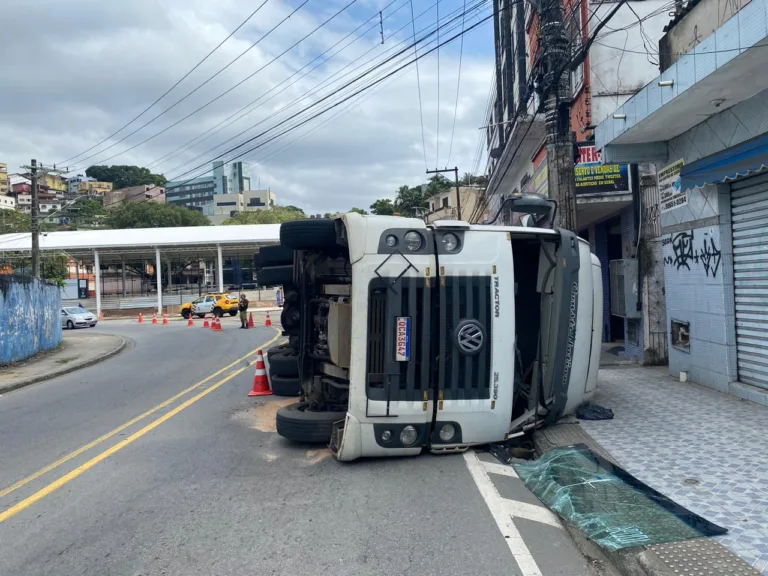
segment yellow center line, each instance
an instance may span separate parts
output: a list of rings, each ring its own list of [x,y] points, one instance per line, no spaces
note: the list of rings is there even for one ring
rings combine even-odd
[[[280,338],[280,333],[275,338],[255,349],[186,389],[168,399],[100,437],[70,453],[10,486],[0,491],[0,498],[5,496],[44,475],[103,442],[111,438],[161,409],[166,407],[183,396],[198,388],[237,364],[256,354],[259,349],[265,348]]]
[[[77,478],[98,464],[145,435],[185,409],[195,403],[250,367],[250,364],[233,372],[165,414],[123,440],[41,489],[0,514],[0,523],[6,521],[54,492],[68,483]],[[263,345],[264,348],[275,342],[282,336],[278,333],[273,339]]]

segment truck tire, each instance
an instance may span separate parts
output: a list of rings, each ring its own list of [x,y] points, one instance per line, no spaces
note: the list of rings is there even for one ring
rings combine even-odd
[[[293,260],[294,250],[290,247],[279,245],[261,247],[259,254],[259,262],[261,267],[267,267],[285,265],[293,265]]]
[[[271,347],[267,351],[267,356],[270,357],[275,354],[283,353],[287,348],[291,348],[290,347],[287,341],[276,346]]]
[[[292,221],[282,223],[280,229],[280,241],[282,245],[298,250],[308,250],[312,249],[333,247],[337,245],[336,225],[334,219],[305,219]]]
[[[279,409],[276,415],[276,426],[278,434],[292,441],[307,443],[329,443],[330,441],[334,422],[345,419],[347,412],[317,412],[307,410],[308,404],[299,402]]]
[[[270,376],[273,374],[281,377],[298,378],[298,357],[295,351],[287,347],[285,350],[268,356]]]
[[[296,397],[300,395],[301,391],[301,385],[297,376],[284,376],[276,375],[274,376],[270,376],[270,383],[272,392],[274,395],[288,397]]]
[[[293,306],[284,309],[281,314],[280,319],[283,330],[290,331],[300,326],[301,318],[299,309]]]
[[[259,285],[264,286],[275,286],[293,283],[293,265],[283,265],[279,266],[265,267],[256,273]]]

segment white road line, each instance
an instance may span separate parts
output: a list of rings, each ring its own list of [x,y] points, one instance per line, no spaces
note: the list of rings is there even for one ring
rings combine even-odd
[[[481,461],[487,472],[495,474],[500,475],[506,476],[514,478],[518,478],[517,474],[513,467],[497,463]]]
[[[562,525],[556,516],[544,507],[514,500],[505,499],[504,504],[506,511],[514,517],[517,517],[538,522],[559,528],[562,528]]]
[[[506,508],[503,499],[490,479],[483,464],[477,457],[474,451],[468,450],[464,455],[465,462],[471,475],[506,542],[523,576],[543,576],[532,555]]]

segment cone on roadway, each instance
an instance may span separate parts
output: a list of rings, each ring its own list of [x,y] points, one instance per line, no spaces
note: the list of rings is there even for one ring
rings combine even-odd
[[[222,331],[222,327],[221,322],[219,317],[214,317],[213,322],[213,326],[212,326],[214,331]]]
[[[158,325],[157,313],[153,313],[153,317],[152,324],[156,325],[157,323]]]
[[[187,326],[194,326],[193,316],[190,314],[188,317],[188,321]]]
[[[204,315],[204,320],[203,327],[206,328],[211,328],[207,315]]]
[[[102,311],[99,316],[99,320],[102,321],[104,320],[104,314]]]
[[[254,323],[252,311],[250,314],[249,312],[248,327],[250,328],[254,328]]]
[[[272,323],[269,312],[268,310],[266,313],[266,317],[265,326],[267,327],[271,327],[272,325]]]
[[[264,361],[261,348],[257,353],[256,365],[253,388],[251,392],[247,395],[250,397],[268,395],[272,394],[268,380]]]
[[[168,319],[167,314],[163,314],[163,325],[168,325],[169,323]]]
[[[142,313],[140,311],[138,318],[138,323],[144,323],[144,321]]]

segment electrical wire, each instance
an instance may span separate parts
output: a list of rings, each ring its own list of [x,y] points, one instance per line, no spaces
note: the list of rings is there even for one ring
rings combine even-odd
[[[158,159],[148,164],[150,169],[160,165],[166,161],[176,157],[182,152],[199,144],[218,133],[228,126],[254,111],[259,107],[253,107],[269,94],[321,58],[371,21],[378,13],[377,13],[305,65],[278,84],[215,125]],[[261,103],[262,106],[289,88],[321,66],[328,63],[336,56],[370,32],[370,31],[379,27],[379,22],[376,23],[343,47],[305,72]],[[391,13],[383,17],[383,21],[393,16],[407,4],[407,0],[403,4]],[[394,0],[382,8],[382,12],[397,2],[399,0]],[[243,112],[252,107],[248,112]]]
[[[372,88],[405,69],[415,62],[416,57],[391,71],[381,78],[370,82],[352,93],[309,117],[260,143],[253,146],[247,150],[238,153],[234,157],[228,158],[227,163],[238,159],[263,146],[279,137],[296,129],[337,107],[361,93]],[[489,15],[459,33],[443,41],[436,46],[420,54],[417,58],[424,58],[441,47],[453,42],[463,34],[467,34],[490,19],[493,15]],[[254,141],[288,122],[287,119],[271,127],[260,134],[229,150],[226,154],[233,152],[249,143]],[[305,112],[315,107],[332,96],[331,94],[305,107],[300,113]],[[203,166],[207,166],[210,162],[206,163],[187,171],[176,178],[180,178],[197,170]],[[344,86],[350,86],[369,73],[366,73]],[[172,188],[183,186],[187,182],[182,182]],[[208,167],[203,173],[208,172]],[[218,157],[224,157],[224,153]],[[405,49],[410,50],[411,46]],[[191,181],[194,177],[186,181]]]
[[[279,123],[275,126],[281,125],[290,120],[295,119],[297,115],[327,100],[341,91],[362,79],[393,60],[401,56],[415,46],[422,43],[437,32],[433,30],[412,44],[407,46],[385,60],[377,64],[340,87],[322,97],[306,108],[292,117]],[[265,131],[218,155],[209,161],[221,159],[226,155],[251,142],[272,130],[274,126]],[[440,27],[448,27],[456,20],[461,17],[461,13],[459,15],[444,22]],[[485,4],[488,0],[479,0],[470,10],[476,10]],[[199,169],[204,165],[200,165],[183,173],[182,176]],[[262,120],[255,125],[261,124],[275,116],[273,113],[270,117]],[[413,62],[417,61],[424,55],[419,55],[414,58]],[[240,133],[241,135],[253,128],[254,126]],[[199,157],[207,155],[210,151],[197,156]],[[220,145],[213,148],[212,150],[220,147]]]
[[[424,157],[425,171],[428,170],[426,155],[426,150],[424,130],[422,99],[420,85],[420,76],[418,60],[417,57],[415,67],[416,71],[418,96],[420,120],[421,124],[421,132],[423,152]],[[415,26],[415,22],[413,6],[413,0],[410,0],[411,18],[412,18],[411,22],[413,30],[414,56],[418,57],[418,51],[415,42],[416,33]]]
[[[101,151],[80,159],[80,163],[84,162],[109,150],[145,128],[167,113],[200,89],[227,69],[277,29],[302,7],[307,4],[310,0],[303,0],[305,1],[262,36],[248,48],[209,78],[157,115],[152,118],[130,133]],[[243,82],[241,82],[231,88],[181,120],[172,125],[160,132],[146,139],[131,147],[109,157],[94,163],[99,164],[106,162],[131,150],[143,144],[171,128],[237,87]],[[250,79],[250,76],[243,81]]]
[[[436,142],[436,156],[435,169],[438,169],[439,157],[439,144],[440,122],[440,60],[439,41],[440,37],[438,27],[437,38],[438,43],[437,58],[437,119]],[[436,26],[439,22],[439,3],[436,7]]]
[[[141,112],[127,123],[117,130],[93,146],[59,163],[61,165],[87,153],[104,143],[132,124],[157,104],[197,69],[225,43],[247,23],[252,17],[256,15],[269,0],[265,0],[223,40],[201,60],[165,92]]]
[[[446,167],[450,164],[450,160],[452,151],[452,147],[454,138],[457,115],[458,106],[460,90],[461,73],[464,39],[462,35],[460,43],[459,58],[457,80],[456,99],[455,103],[454,116],[452,127],[449,149],[448,158],[446,163]],[[466,13],[466,0],[464,0],[464,10]],[[464,26],[464,15],[462,18],[462,30]]]

